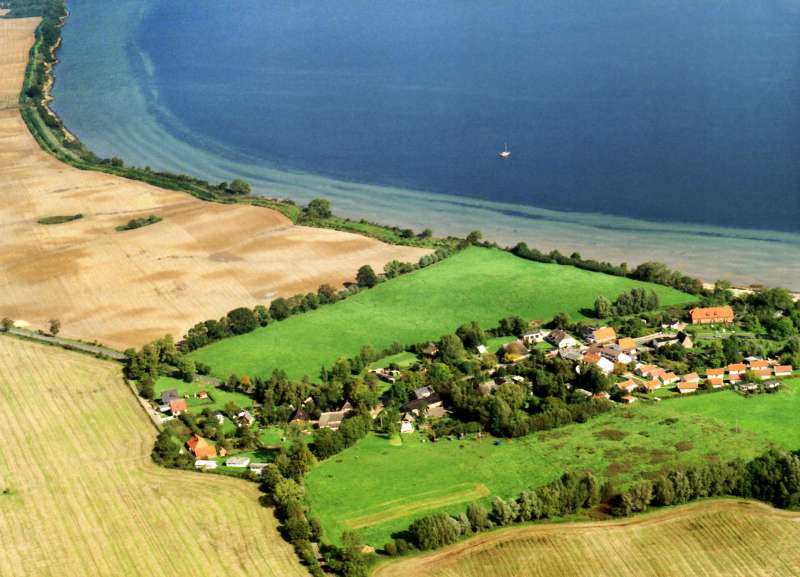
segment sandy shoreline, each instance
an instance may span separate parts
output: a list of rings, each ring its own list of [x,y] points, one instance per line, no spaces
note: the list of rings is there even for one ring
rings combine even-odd
[[[78,170],[63,164],[39,148],[15,106],[0,110],[0,181],[4,190],[4,202],[0,208],[0,228],[3,240],[0,246],[0,316],[26,320],[36,328],[45,328],[51,318],[60,319],[64,336],[98,341],[116,348],[139,346],[168,332],[179,338],[192,324],[210,318],[218,318],[234,307],[269,303],[272,298],[315,290],[323,282],[337,286],[353,278],[358,267],[367,263],[380,270],[388,260],[416,261],[426,250],[386,245],[372,239],[337,231],[295,226],[278,212],[256,207],[207,203],[180,192],[170,191],[100,173]],[[0,24],[0,102],[17,102],[37,19],[1,19]],[[162,223],[119,234],[113,229],[131,219],[154,214],[163,217]],[[70,223],[46,226],[36,222],[40,217],[84,213],[84,218]]]

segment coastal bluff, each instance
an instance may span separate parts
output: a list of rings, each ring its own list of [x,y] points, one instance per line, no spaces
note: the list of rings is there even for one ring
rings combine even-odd
[[[235,307],[269,303],[274,298],[316,290],[323,282],[336,286],[353,279],[358,268],[366,263],[379,271],[390,260],[416,261],[429,250],[388,245],[373,239],[338,231],[297,226],[282,215],[266,208],[205,202],[185,194],[106,174],[76,169],[43,152],[20,117],[17,102],[38,19],[0,19],[0,188],[4,197],[0,210],[0,316],[28,322],[34,328],[45,328],[51,319],[60,319],[65,337],[92,340],[120,349],[144,344],[169,332],[179,339],[195,322],[220,317]],[[114,230],[131,220],[153,215],[162,218],[157,224],[123,232]],[[83,214],[82,218],[61,224],[43,225],[36,221],[47,216]]]

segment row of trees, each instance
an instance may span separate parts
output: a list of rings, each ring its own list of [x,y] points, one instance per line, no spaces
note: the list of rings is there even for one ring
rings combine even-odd
[[[568,257],[555,250],[548,253],[543,253],[537,249],[528,247],[526,243],[522,242],[510,249],[512,253],[522,258],[539,262],[554,263],[573,266],[586,270],[645,281],[672,287],[682,291],[697,295],[704,294],[704,290],[701,281],[671,270],[662,263],[652,262],[643,263],[630,271],[626,263],[619,265],[613,265],[607,262],[585,259],[578,253],[573,253]]]
[[[603,504],[614,516],[625,516],[655,507],[683,504],[694,500],[718,496],[734,496],[757,499],[781,508],[800,509],[800,459],[797,455],[775,450],[771,450],[747,463],[741,460],[728,463],[709,463],[675,469],[661,475],[654,480],[637,481],[622,491],[616,491],[611,485],[603,484],[591,473],[568,473],[555,481],[538,488],[524,491],[514,499],[508,500],[496,497],[488,511],[479,503],[471,503],[465,512],[453,517],[445,513],[437,513],[416,519],[405,533],[406,537],[387,544],[384,549],[388,555],[401,554],[411,548],[426,550],[442,547],[479,532],[496,527],[567,516]]]
[[[264,471],[261,489],[265,493],[264,504],[275,506],[276,515],[281,523],[281,531],[284,538],[292,544],[301,560],[315,577],[321,577],[325,575],[312,545],[320,542],[323,534],[319,520],[310,513],[305,496],[304,477],[316,461],[314,456],[300,436],[299,430],[290,429],[291,440],[288,448],[282,448],[273,463],[268,465]],[[362,544],[356,533],[348,532],[342,536],[343,547],[321,546],[321,552],[329,568],[337,574],[347,577],[366,577],[368,573],[367,557],[362,553]]]
[[[407,530],[408,542],[396,541],[385,546],[385,551],[391,555],[407,550],[409,542],[413,547],[423,550],[434,549],[454,543],[462,538],[490,529],[514,524],[561,517],[598,505],[603,494],[601,483],[591,472],[583,473],[568,473],[546,485],[522,492],[517,498],[508,500],[495,496],[488,511],[479,503],[470,503],[465,512],[454,517],[444,513],[437,513],[416,519]]]
[[[269,306],[258,305],[252,309],[240,307],[231,311],[219,320],[209,320],[198,323],[186,333],[180,347],[186,351],[192,351],[222,339],[250,332],[261,326],[266,326],[274,321],[281,321],[297,314],[314,310],[322,306],[335,303],[357,293],[362,289],[373,288],[382,280],[370,265],[364,265],[357,271],[356,284],[344,289],[337,291],[328,284],[321,285],[316,292],[296,295],[288,298],[280,297],[272,301]],[[385,274],[388,279],[428,266],[445,258],[451,254],[450,250],[441,248],[434,253],[423,256],[417,264],[393,261],[385,265]]]

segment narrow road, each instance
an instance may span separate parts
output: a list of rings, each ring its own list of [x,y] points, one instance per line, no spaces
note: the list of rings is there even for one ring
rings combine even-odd
[[[70,349],[84,352],[95,355],[104,355],[109,358],[120,362],[125,360],[124,354],[116,350],[97,345],[94,345],[50,335],[45,335],[29,330],[17,328],[12,328],[8,330],[9,334]]]

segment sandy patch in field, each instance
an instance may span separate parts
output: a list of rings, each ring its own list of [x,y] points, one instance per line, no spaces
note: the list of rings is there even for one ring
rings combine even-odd
[[[295,226],[279,213],[263,208],[205,203],[190,196],[99,173],[75,170],[40,150],[15,108],[37,20],[33,19],[0,20],[0,187],[3,197],[0,214],[0,316],[26,319],[36,327],[45,327],[51,318],[61,319],[64,336],[100,341],[115,348],[138,346],[169,331],[179,338],[194,322],[219,317],[236,306],[253,306],[272,298],[315,290],[322,282],[337,286],[352,279],[360,265],[369,264],[379,271],[390,260],[416,261],[427,251],[388,245],[356,235],[329,230]],[[131,219],[152,214],[161,215],[163,222],[136,230],[119,233],[113,229]],[[39,225],[35,221],[43,216],[84,213],[82,220],[58,225]]]

